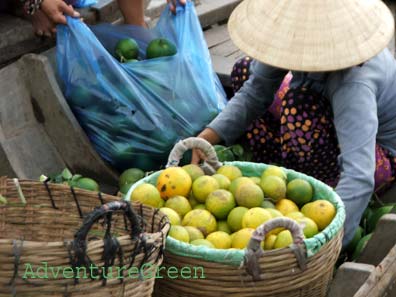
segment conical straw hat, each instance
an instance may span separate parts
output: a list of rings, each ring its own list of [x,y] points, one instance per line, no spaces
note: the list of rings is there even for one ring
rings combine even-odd
[[[284,69],[310,72],[338,70],[357,65],[371,58],[385,48],[392,37],[394,29],[394,19],[386,5],[381,0],[244,0],[231,14],[228,24],[229,32],[232,40],[243,52],[264,63]]]

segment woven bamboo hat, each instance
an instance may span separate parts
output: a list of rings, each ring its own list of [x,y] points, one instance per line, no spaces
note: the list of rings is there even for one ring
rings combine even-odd
[[[290,70],[313,72],[318,71],[329,71],[347,68],[361,63],[370,59],[386,47],[392,37],[394,29],[394,19],[386,5],[380,0],[244,0],[231,14],[228,25],[229,32],[232,40],[246,54],[266,64]]]

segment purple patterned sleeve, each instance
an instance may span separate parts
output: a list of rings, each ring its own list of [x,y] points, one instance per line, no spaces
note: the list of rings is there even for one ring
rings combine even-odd
[[[43,0],[20,0],[23,6],[23,8],[24,12],[28,15],[33,15],[36,11],[40,9],[41,4]]]

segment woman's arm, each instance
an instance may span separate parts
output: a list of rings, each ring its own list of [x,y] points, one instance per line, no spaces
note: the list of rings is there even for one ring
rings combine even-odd
[[[375,154],[376,136],[378,128],[377,107],[375,92],[367,86],[361,83],[346,83],[338,89],[331,98],[334,115],[334,122],[340,147],[339,163],[341,171],[340,180],[336,188],[336,191],[342,199],[346,208],[346,220],[344,228],[345,232],[343,244],[347,244],[353,237],[355,230],[358,226],[362,215],[373,193],[375,180],[374,177],[376,165]]]
[[[142,26],[146,26],[144,19],[144,0],[118,0],[118,4],[125,21],[126,24]]]
[[[248,125],[255,119],[264,114],[267,109],[274,100],[274,95],[288,71],[279,69],[254,61],[251,67],[251,74],[242,87],[228,103],[224,110],[207,126],[217,133],[220,138],[228,144],[232,143],[244,133]]]

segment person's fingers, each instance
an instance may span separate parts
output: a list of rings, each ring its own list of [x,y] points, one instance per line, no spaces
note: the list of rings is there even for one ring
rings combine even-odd
[[[67,23],[66,17],[62,14],[60,13],[58,13],[52,17],[52,21],[55,23],[59,24],[63,24],[66,25]]]
[[[40,37],[43,36],[43,31],[41,30],[37,30],[35,33],[36,35]]]
[[[198,154],[198,151],[194,149],[192,153],[192,157],[191,162],[193,164],[199,164],[200,160],[200,158]]]
[[[184,5],[186,4],[186,0],[180,0],[180,2],[183,6]]]
[[[202,151],[198,149],[193,149],[192,153],[192,157],[191,162],[193,164],[199,164],[201,160],[206,160],[206,157]]]
[[[56,34],[57,30],[56,27],[53,27],[51,30],[52,33],[55,34]]]
[[[175,5],[174,5],[171,1],[169,5],[171,12],[175,13],[176,9]]]
[[[60,10],[66,14],[70,16],[75,18],[79,18],[80,17],[80,13],[75,10],[74,9],[71,5],[67,5],[66,3],[62,1],[60,4]]]

